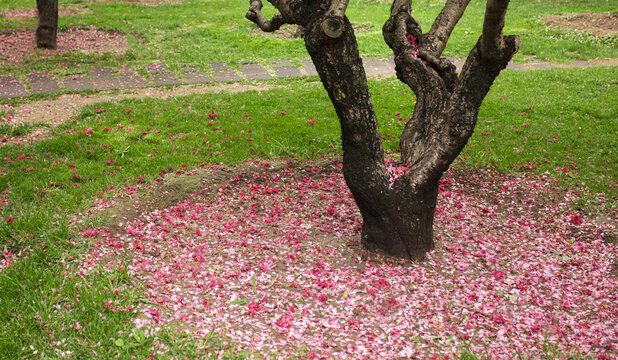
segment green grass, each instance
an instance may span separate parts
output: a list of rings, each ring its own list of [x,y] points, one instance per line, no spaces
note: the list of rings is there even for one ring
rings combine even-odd
[[[60,0],[60,7],[79,7],[88,10],[81,14],[61,16],[59,23],[60,30],[91,25],[107,31],[127,35],[132,49],[123,55],[102,54],[90,55],[75,52],[41,59],[41,52],[29,57],[20,64],[0,63],[0,72],[24,75],[32,71],[47,71],[63,74],[86,71],[90,66],[117,66],[128,65],[140,67],[159,61],[165,61],[171,70],[179,70],[183,63],[192,63],[207,70],[207,62],[222,60],[234,65],[243,60],[260,60],[284,58],[298,59],[308,58],[302,39],[282,39],[260,32],[254,24],[244,19],[248,4],[245,0],[208,1],[186,0],[179,4],[166,4],[159,6],[146,6],[124,2],[92,2],[84,0]],[[526,61],[530,58],[565,63],[573,59],[616,58],[618,47],[615,35],[598,38],[579,32],[548,29],[540,19],[542,16],[570,14],[582,12],[609,13],[616,10],[610,1],[586,0],[513,0],[510,5],[505,32],[520,34],[523,44],[515,60]],[[386,57],[393,54],[383,41],[381,28],[388,15],[390,6],[387,1],[382,2],[367,0],[356,2],[349,7],[347,14],[359,30],[357,36],[361,55]],[[484,4],[481,0],[473,0],[454,32],[444,55],[465,57],[480,35]],[[419,0],[416,4],[413,14],[427,31],[440,9],[442,0]],[[37,21],[0,18],[0,30],[25,28],[33,32]],[[0,11],[34,6],[35,1],[1,0]],[[270,5],[266,5],[264,12],[268,15],[275,13]]]

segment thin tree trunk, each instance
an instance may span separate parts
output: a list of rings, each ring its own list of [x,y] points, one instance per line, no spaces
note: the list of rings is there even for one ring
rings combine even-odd
[[[38,22],[35,34],[35,41],[38,48],[56,49],[57,45],[58,10],[58,0],[37,0]]]

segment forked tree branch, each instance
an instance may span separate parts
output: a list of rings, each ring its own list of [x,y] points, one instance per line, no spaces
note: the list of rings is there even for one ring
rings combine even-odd
[[[429,44],[427,51],[436,58],[440,57],[448,41],[452,31],[464,13],[465,10],[470,2],[470,0],[448,0],[444,7],[434,22],[428,34]]]
[[[269,21],[261,12],[263,5],[261,0],[250,0],[250,8],[245,16],[249,20],[255,23],[262,30],[266,32],[273,32],[279,29],[282,25],[288,23],[279,12],[273,16]]]

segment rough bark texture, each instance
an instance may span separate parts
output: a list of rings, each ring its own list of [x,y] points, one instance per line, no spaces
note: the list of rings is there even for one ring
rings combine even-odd
[[[440,177],[459,154],[474,131],[479,108],[492,83],[518,49],[519,41],[517,36],[503,37],[502,30],[508,0],[488,0],[483,33],[476,46],[472,49],[461,74],[457,75],[454,64],[440,56],[454,27],[463,14],[470,0],[448,0],[429,33],[424,34],[418,22],[412,17],[410,0],[394,0],[390,17],[383,27],[385,41],[394,51],[397,77],[412,89],[417,98],[414,111],[400,138],[401,165],[408,169],[402,177],[394,180],[387,170],[376,117],[364,70],[351,24],[344,15],[348,1],[337,0],[316,2],[307,2],[300,0],[270,0],[280,12],[269,21],[260,12],[261,0],[252,0],[247,18],[254,21],[265,31],[275,31],[274,23],[291,23],[304,26],[306,47],[335,108],[341,124],[343,149],[343,174],[363,217],[362,242],[368,250],[380,250],[394,256],[419,259],[434,247],[432,227]]]
[[[57,45],[58,8],[58,0],[37,0],[38,22],[35,34],[35,41],[38,48],[56,49]]]

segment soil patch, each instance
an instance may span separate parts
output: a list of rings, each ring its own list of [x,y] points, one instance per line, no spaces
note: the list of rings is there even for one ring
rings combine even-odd
[[[219,84],[215,85],[185,85],[172,88],[148,88],[115,92],[110,91],[87,95],[75,94],[64,94],[53,100],[37,101],[12,107],[8,105],[1,108],[10,114],[1,119],[1,121],[16,126],[27,123],[32,123],[45,125],[45,127],[36,128],[30,133],[20,136],[4,138],[0,145],[16,145],[25,144],[50,137],[52,128],[69,120],[78,114],[80,109],[85,106],[97,103],[130,98],[135,99],[154,97],[163,99],[173,97],[212,92],[218,93],[223,91],[232,93],[256,90],[267,90],[272,87],[232,84]]]
[[[582,14],[555,16],[548,16],[541,18],[548,26],[553,27],[574,30],[586,31],[596,36],[611,35],[618,33],[618,15],[605,13],[601,14],[581,13]]]
[[[74,28],[58,33],[57,38],[57,49],[53,50],[45,50],[40,52],[42,59],[70,52],[80,52],[86,54],[90,54],[94,53],[99,54],[105,53],[122,54],[130,49],[126,35],[115,33],[111,33],[91,27],[85,28]],[[0,60],[9,62],[18,63],[28,57],[35,56],[36,52],[36,47],[34,43],[34,32],[26,29],[20,30],[5,30],[0,33],[0,43],[4,44],[0,49]]]
[[[7,18],[27,19],[28,18],[38,18],[38,13],[37,9],[16,9],[14,10],[8,10],[2,13],[1,15]],[[59,16],[74,15],[82,14],[87,12],[87,9],[83,8],[70,7],[66,8],[59,8],[58,13],[59,11]]]

